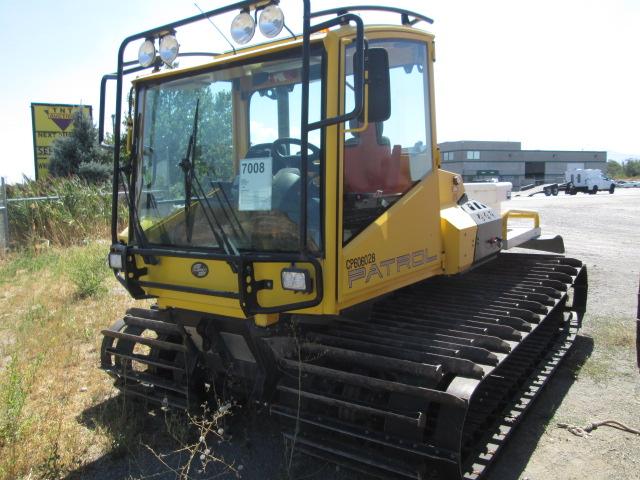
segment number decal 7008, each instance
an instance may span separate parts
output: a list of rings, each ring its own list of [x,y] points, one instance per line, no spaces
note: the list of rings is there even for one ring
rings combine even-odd
[[[249,163],[243,163],[242,166],[242,174],[264,173],[265,169],[265,165],[264,162],[253,162]]]

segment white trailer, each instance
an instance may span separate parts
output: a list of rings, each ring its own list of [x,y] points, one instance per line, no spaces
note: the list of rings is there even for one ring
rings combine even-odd
[[[601,170],[597,169],[574,169],[565,171],[565,179],[567,183],[566,188],[566,193],[574,195],[579,192],[595,194],[599,191],[608,191],[611,195],[615,190],[615,185],[614,181],[605,176]]]

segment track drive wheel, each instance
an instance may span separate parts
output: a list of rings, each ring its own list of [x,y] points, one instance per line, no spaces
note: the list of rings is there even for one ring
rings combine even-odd
[[[101,368],[116,379],[115,385],[124,393],[143,398],[168,406],[172,406],[182,409],[187,409],[190,403],[190,378],[194,373],[195,357],[182,328],[176,325],[155,320],[150,315],[146,318],[127,314],[124,319],[118,320],[108,329],[103,331],[103,339],[101,349]],[[143,315],[138,310],[137,315]]]

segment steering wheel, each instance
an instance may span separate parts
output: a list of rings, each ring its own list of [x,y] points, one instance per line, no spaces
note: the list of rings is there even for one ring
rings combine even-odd
[[[276,171],[276,165],[280,168],[291,167],[296,168],[300,167],[301,154],[284,154],[283,152],[287,151],[284,147],[287,145],[294,145],[301,146],[302,143],[300,139],[288,137],[284,137],[276,140],[271,144],[271,153],[274,163],[274,171]],[[310,150],[310,154],[308,156],[309,164],[308,173],[312,173],[316,175],[320,173],[320,165],[319,161],[320,157],[320,149],[316,146],[308,142],[308,150]]]
[[[266,157],[271,156],[272,147],[272,143],[262,143],[260,144],[252,145],[246,153],[245,158],[249,159],[250,158],[255,158]]]

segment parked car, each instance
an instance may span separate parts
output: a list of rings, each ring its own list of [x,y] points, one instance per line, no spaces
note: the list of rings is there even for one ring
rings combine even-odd
[[[618,181],[616,185],[620,188],[640,188],[640,181]]]

